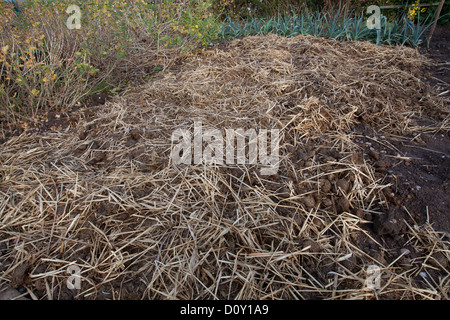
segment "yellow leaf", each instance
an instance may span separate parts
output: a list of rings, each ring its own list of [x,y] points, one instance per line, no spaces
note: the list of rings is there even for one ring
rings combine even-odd
[[[34,89],[30,92],[35,96],[36,96],[41,92],[38,90]]]
[[[7,54],[8,48],[9,50],[9,45],[5,45],[7,46],[2,47],[2,52],[5,54]]]

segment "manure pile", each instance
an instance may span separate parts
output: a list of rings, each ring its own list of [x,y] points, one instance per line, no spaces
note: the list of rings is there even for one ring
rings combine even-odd
[[[366,42],[341,42],[302,36],[287,39],[270,35],[250,37],[215,46],[177,66],[161,72],[147,84],[102,106],[81,109],[69,115],[67,128],[9,138],[0,149],[0,284],[24,288],[32,299],[329,299],[447,299],[449,286],[449,254],[447,236],[422,219],[424,212],[415,212],[404,205],[403,195],[397,193],[392,168],[406,159],[389,142],[388,137],[409,139],[423,133],[449,132],[448,109],[443,98],[424,81],[423,70],[426,59],[413,49],[380,47]],[[175,165],[171,160],[172,134],[177,128],[193,132],[195,121],[201,121],[204,129],[280,129],[279,168],[275,175],[261,175],[259,164]],[[68,266],[77,266],[81,273],[80,289],[67,289]],[[372,266],[378,266],[379,286],[369,288],[365,280],[373,278]],[[427,126],[419,125],[421,116],[429,120]]]

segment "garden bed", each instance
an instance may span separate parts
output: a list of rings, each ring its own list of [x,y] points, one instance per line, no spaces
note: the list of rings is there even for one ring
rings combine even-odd
[[[428,83],[425,68],[433,63],[414,49],[402,47],[382,47],[366,42],[343,42],[306,36],[288,38],[268,35],[248,37],[222,43],[187,59],[180,65],[157,73],[147,84],[101,105],[82,108],[71,113],[62,126],[13,137],[4,142],[0,154],[1,199],[0,250],[1,283],[19,289],[31,298],[51,299],[448,299],[449,280],[448,219],[449,111],[444,95]],[[204,127],[219,129],[280,129],[280,166],[276,175],[262,176],[258,165],[176,165],[171,161],[172,135],[177,128],[193,131],[195,121],[202,121]],[[81,288],[73,291],[67,288],[67,267],[76,265],[81,271]],[[370,266],[380,267],[381,284],[375,290],[366,286]],[[65,114],[56,114],[53,121],[58,121]]]

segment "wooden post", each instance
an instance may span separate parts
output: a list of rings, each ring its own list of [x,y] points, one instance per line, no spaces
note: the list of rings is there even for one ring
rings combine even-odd
[[[427,48],[429,48],[429,47],[433,33],[434,33],[437,23],[438,20],[442,9],[444,4],[445,0],[441,0],[441,2],[438,9],[436,16],[436,20],[434,22],[431,30],[430,33],[427,43]]]

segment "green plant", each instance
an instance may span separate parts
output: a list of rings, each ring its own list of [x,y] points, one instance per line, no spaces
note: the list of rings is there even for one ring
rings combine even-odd
[[[370,29],[367,28],[366,24],[366,20],[363,14],[361,14],[361,15],[350,18],[349,22],[345,25],[347,26],[346,35],[349,40],[357,41],[358,40],[363,40],[367,39],[367,38],[370,33]]]
[[[155,61],[166,66],[174,59],[207,44],[218,37],[222,24],[212,10],[212,0],[201,0],[189,1],[182,4],[175,0],[163,0],[157,5],[151,2],[143,0],[128,1],[124,0],[68,0],[52,1],[28,0],[20,4],[20,15],[16,15],[13,4],[0,2],[0,86],[0,117],[6,117],[10,123],[20,118],[32,119],[40,112],[62,108],[67,109],[97,90],[98,84],[107,83],[109,88],[119,88],[131,79],[144,78],[149,67]],[[80,6],[81,12],[81,30],[69,30],[66,26],[67,15],[65,11],[72,4]],[[165,57],[164,61],[159,60],[161,56]]]
[[[351,10],[346,6],[338,6],[334,11],[320,12],[310,12],[306,10],[299,12],[301,13],[292,12],[288,15],[284,15],[277,18],[272,17],[264,18],[241,18],[237,20],[230,17],[226,18],[222,29],[220,33],[221,37],[233,37],[250,35],[255,34],[267,34],[271,32],[287,37],[299,35],[323,36],[329,38],[341,41],[349,40],[356,41],[371,41],[379,45],[407,45],[415,47],[420,45],[426,36],[426,32],[432,24],[432,19],[422,19],[419,11],[416,23],[407,18],[407,11],[399,19],[389,19],[384,15],[381,16],[381,30],[368,29],[366,23],[367,17],[357,11]]]
[[[340,12],[341,14],[340,10],[339,10],[334,13],[335,14],[331,13],[329,14],[324,16],[325,29],[326,31],[325,36],[332,39],[341,39],[345,34],[345,28],[344,28],[346,19],[341,19]]]
[[[428,21],[428,19],[424,20],[422,24],[421,22],[420,15],[420,11],[419,11],[418,15],[417,24],[412,21],[408,19],[404,19],[404,23],[406,31],[408,35],[407,40],[406,40],[410,45],[415,47],[416,46],[420,45],[423,41],[424,35],[426,31],[430,28],[434,21]]]

